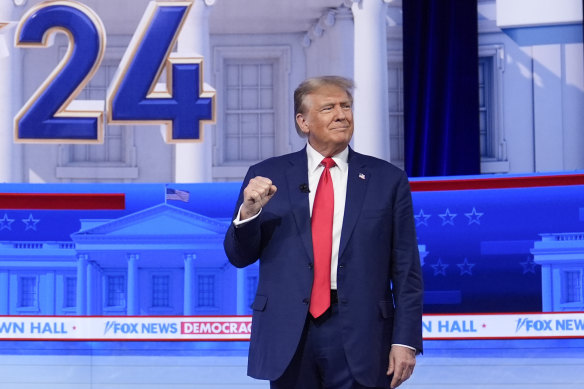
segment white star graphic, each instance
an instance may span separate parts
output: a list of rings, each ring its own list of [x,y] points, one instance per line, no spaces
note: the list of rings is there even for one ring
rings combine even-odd
[[[440,274],[445,276],[446,274],[446,269],[449,265],[447,264],[443,264],[441,258],[439,258],[436,264],[432,265],[431,265],[434,270],[434,276],[438,275]]]
[[[439,214],[439,217],[442,218],[442,226],[449,224],[453,226],[454,226],[454,224],[453,219],[458,215],[456,214],[450,213],[449,208],[447,208],[444,214]]]
[[[421,209],[419,213],[416,215],[414,215],[414,216],[416,220],[416,226],[418,226],[423,225],[428,226],[428,221],[427,223],[428,217],[429,219],[431,215],[429,214],[427,215],[423,213],[425,212]]]
[[[469,219],[468,225],[475,224],[480,225],[480,217],[484,215],[484,213],[481,213],[477,212],[475,207],[474,206],[471,212],[472,213],[467,213],[463,214]]]
[[[25,231],[32,230],[36,231],[36,226],[40,219],[34,219],[31,213],[29,216],[27,219],[22,219],[22,222],[26,224]]]
[[[535,263],[533,258],[529,257],[524,262],[520,262],[523,268],[523,275],[530,273],[535,274],[535,267],[537,264]]]
[[[10,230],[12,230],[11,225],[14,221],[14,219],[9,219],[6,213],[5,213],[3,218],[1,219],[0,220],[0,231],[5,229]]]
[[[460,268],[461,272],[460,274],[461,276],[465,274],[472,275],[472,268],[476,265],[472,263],[469,263],[467,258],[465,258],[463,262],[463,263],[456,265]]]

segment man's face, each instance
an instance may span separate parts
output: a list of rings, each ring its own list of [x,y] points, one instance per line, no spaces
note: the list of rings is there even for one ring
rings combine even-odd
[[[306,96],[304,100],[304,113],[297,114],[296,119],[299,126],[303,133],[307,135],[310,145],[316,150],[324,156],[332,156],[340,152],[345,149],[351,140],[354,128],[351,101],[348,95],[343,89],[333,85],[326,85],[319,88],[312,93]]]

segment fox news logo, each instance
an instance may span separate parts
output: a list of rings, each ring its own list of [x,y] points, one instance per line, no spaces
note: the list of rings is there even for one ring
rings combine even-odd
[[[559,319],[555,320],[551,319],[543,319],[535,320],[528,318],[518,318],[516,328],[516,333],[521,331],[528,332],[564,331],[574,332],[572,331],[584,331],[584,320],[580,319]]]
[[[104,330],[104,335],[110,334],[122,334],[126,335],[139,334],[174,334],[178,333],[178,327],[176,323],[133,323],[113,321],[107,321]]]

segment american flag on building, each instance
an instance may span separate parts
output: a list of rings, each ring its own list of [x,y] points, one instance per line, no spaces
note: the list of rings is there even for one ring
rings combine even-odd
[[[189,202],[190,194],[190,192],[183,190],[176,189],[170,188],[166,188],[166,200],[176,200],[185,202]]]

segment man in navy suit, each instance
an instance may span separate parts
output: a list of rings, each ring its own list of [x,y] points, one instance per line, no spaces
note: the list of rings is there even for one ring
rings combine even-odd
[[[253,304],[252,330],[248,364],[248,375],[269,380],[272,389],[320,389],[395,388],[410,377],[414,368],[416,355],[422,351],[422,308],[423,286],[409,185],[404,172],[385,161],[353,151],[349,146],[353,131],[352,100],[353,81],[340,77],[326,76],[306,80],[295,90],[294,99],[297,132],[308,139],[306,147],[300,151],[264,161],[251,167],[246,175],[235,211],[234,221],[227,232],[224,245],[227,256],[233,265],[241,268],[260,260],[258,288]],[[312,314],[311,297],[316,270],[315,247],[327,239],[316,238],[310,225],[319,179],[326,169],[330,175],[335,196],[327,202],[334,203],[330,257],[330,292],[327,288],[325,313]],[[332,158],[333,162],[324,166],[320,163]]]

